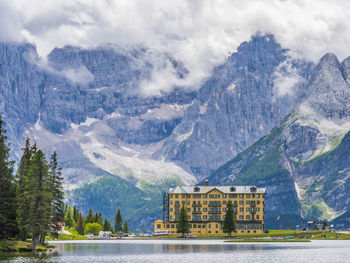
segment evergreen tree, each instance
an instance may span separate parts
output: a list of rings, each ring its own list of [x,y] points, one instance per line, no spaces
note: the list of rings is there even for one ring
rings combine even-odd
[[[229,236],[231,236],[231,232],[235,231],[235,219],[232,202],[230,201],[229,201],[226,208],[226,213],[223,224],[223,231],[224,233],[228,233]]]
[[[16,208],[17,207],[16,196],[16,191],[14,182],[13,171],[12,165],[13,167],[14,162],[9,160],[9,152],[10,150],[6,143],[7,138],[6,133],[6,129],[3,128],[3,122],[0,115],[0,239],[12,237],[17,234]]]
[[[75,223],[73,215],[73,211],[71,207],[72,206],[68,206],[64,219],[65,221],[65,225],[70,228],[75,227],[76,223]]]
[[[110,223],[108,219],[106,218],[103,225],[103,230],[106,231],[112,231],[112,228]]]
[[[99,214],[96,212],[94,216],[93,222],[96,223],[98,223],[99,218]]]
[[[115,228],[115,232],[121,231],[122,229],[122,216],[120,210],[119,208],[115,217],[114,228]]]
[[[76,205],[74,205],[73,210],[73,216],[76,223],[78,219],[78,215],[79,213],[77,209]]]
[[[86,216],[85,224],[90,223],[94,223],[93,209],[91,207],[89,210],[89,213],[87,217]]]
[[[16,177],[17,181],[17,210],[17,220],[19,228],[19,240],[26,240],[29,235],[28,230],[29,232],[29,217],[28,219],[29,212],[30,200],[23,194],[26,190],[27,184],[26,186],[25,182],[28,178],[29,168],[32,156],[32,151],[29,138],[26,138],[25,147],[21,150],[23,150],[23,154],[21,158]]]
[[[50,158],[50,169],[51,183],[52,181],[51,187],[52,199],[51,203],[52,207],[51,226],[51,234],[56,237],[58,236],[58,232],[62,226],[60,225],[64,220],[64,201],[63,182],[63,178],[61,172],[61,168],[58,168],[57,155],[55,151]]]
[[[123,225],[123,231],[124,233],[128,233],[129,229],[128,228],[128,224],[126,221]]]
[[[98,216],[97,223],[99,223],[102,227],[103,223],[102,215],[100,212]]]
[[[78,216],[77,221],[77,225],[76,229],[80,235],[84,235],[84,221],[83,217],[81,213],[79,213]]]
[[[185,234],[189,233],[189,224],[188,220],[185,206],[182,206],[180,210],[179,216],[178,218],[178,222],[176,227],[177,231],[177,233],[181,233],[183,238]]]
[[[34,154],[30,164],[28,176],[25,181],[26,185],[26,190],[24,194],[26,198],[30,199],[30,208],[29,219],[30,229],[32,236],[33,249],[35,250],[37,245],[39,241],[40,236],[45,236],[49,232],[50,226],[50,222],[52,211],[51,203],[52,199],[52,195],[51,190],[52,183],[51,178],[49,174],[49,166],[47,163],[44,153],[40,150],[36,150],[35,154]]]

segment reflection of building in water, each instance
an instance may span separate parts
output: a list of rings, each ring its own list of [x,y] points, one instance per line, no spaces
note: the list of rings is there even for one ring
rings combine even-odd
[[[262,233],[264,229],[264,206],[265,188],[258,188],[254,186],[209,186],[207,180],[205,186],[178,186],[175,188],[170,188],[168,192],[164,194],[163,203],[163,220],[158,220],[154,222],[154,228],[155,232],[166,232],[170,234],[176,234],[176,225],[181,206],[185,206],[190,224],[190,234],[223,234],[222,228],[228,202],[232,201],[236,222],[236,233]]]

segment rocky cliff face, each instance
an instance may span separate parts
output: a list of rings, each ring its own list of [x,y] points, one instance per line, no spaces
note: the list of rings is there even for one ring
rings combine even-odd
[[[331,220],[347,211],[349,207],[349,178],[350,158],[348,149],[350,124],[349,112],[350,100],[350,87],[348,83],[348,58],[340,64],[334,54],[326,54],[320,61],[311,76],[308,86],[300,97],[301,102],[292,113],[267,135],[247,149],[214,173],[209,179],[215,183],[227,184],[244,183],[254,181],[257,185],[267,187],[267,212],[275,216],[280,214],[296,214],[306,219],[326,219]]]
[[[193,184],[202,179],[265,135],[289,113],[304,90],[313,68],[311,63],[294,59],[277,43],[272,35],[253,36],[250,41],[242,43],[237,50],[221,65],[217,66],[198,91],[186,92],[180,86],[159,96],[139,96],[142,81],[151,79],[153,68],[171,67],[173,73],[179,78],[186,78],[188,72],[181,62],[163,54],[158,57],[159,66],[152,64],[146,50],[126,50],[109,46],[91,50],[73,47],[55,48],[46,59],[39,58],[33,45],[25,44],[0,44],[0,111],[6,122],[9,135],[17,160],[21,153],[20,149],[27,135],[47,152],[57,150],[67,187],[78,188],[85,183],[92,183],[89,191],[99,184],[98,177],[105,175],[123,178],[120,184],[128,183],[146,192],[156,192],[169,186],[180,184]],[[319,143],[308,144],[302,149],[303,141],[297,147],[287,134],[306,133],[318,140],[323,140],[313,126],[301,129],[297,125],[279,136],[279,140],[271,139],[269,144],[259,146],[256,153],[242,157],[234,169],[236,174],[263,153],[271,150],[272,158],[277,153],[283,153],[283,161],[273,163],[272,168],[276,173],[283,172],[283,176],[277,179],[261,178],[260,184],[270,184],[271,208],[279,207],[279,192],[287,191],[291,194],[285,198],[295,213],[303,213],[289,172],[294,169],[290,161],[295,151],[302,156],[314,156],[307,149],[319,149]],[[337,109],[330,109],[327,100],[320,106],[315,98],[305,106],[314,108],[324,119],[332,118],[343,119],[349,116],[340,99],[331,103],[339,105]],[[347,60],[338,65],[347,83],[350,70]],[[233,177],[228,180],[217,176],[217,183],[228,183]],[[80,199],[72,194],[69,199],[78,203]],[[312,83],[323,82],[314,74]],[[259,162],[257,169],[265,169],[264,162]],[[96,210],[104,204],[96,203]],[[344,132],[335,135],[340,139]],[[328,67],[320,67],[315,72]],[[322,92],[328,92],[326,86]]]

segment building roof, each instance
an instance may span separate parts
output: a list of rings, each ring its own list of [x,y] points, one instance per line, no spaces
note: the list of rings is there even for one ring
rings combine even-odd
[[[253,186],[178,186],[174,188],[170,188],[168,192],[170,194],[174,193],[181,194],[198,194],[196,193],[203,194],[208,193],[215,189],[223,193],[227,194],[238,193],[238,194],[245,193],[258,193],[263,194],[267,193],[265,188],[260,188]]]

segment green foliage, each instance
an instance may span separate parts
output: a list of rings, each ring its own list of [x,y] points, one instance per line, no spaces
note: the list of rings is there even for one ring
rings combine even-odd
[[[85,224],[90,223],[94,223],[93,209],[91,207],[89,210],[89,213],[87,217],[86,216]]]
[[[52,207],[51,226],[51,233],[53,236],[57,236],[59,231],[61,227],[60,223],[62,223],[64,219],[64,203],[63,182],[63,178],[61,172],[61,168],[58,167],[57,155],[55,151],[51,156],[50,161],[50,165],[49,163],[50,170],[49,170],[51,178],[51,188],[50,190],[52,194],[52,199],[51,203]]]
[[[182,206],[180,210],[180,212],[178,218],[178,222],[176,226],[177,232],[177,233],[182,234],[182,237],[189,232],[190,229],[188,220],[185,206]]]
[[[233,209],[233,206],[231,201],[229,201],[226,208],[226,212],[223,224],[223,231],[224,233],[228,233],[229,236],[231,236],[231,234],[234,230],[235,232],[235,217]]]
[[[33,249],[35,249],[37,244],[38,244],[40,235],[45,236],[48,232],[50,228],[50,218],[52,214],[52,209],[51,205],[52,197],[51,188],[52,182],[51,177],[49,173],[49,166],[47,163],[44,153],[40,150],[36,150],[34,154],[30,163],[28,176],[25,180],[26,185],[24,194],[30,201],[30,211],[29,216],[30,232],[32,233]]]
[[[76,228],[77,232],[81,235],[84,235],[84,221],[83,217],[81,213],[79,213],[78,216],[77,220],[77,224]]]
[[[78,215],[79,213],[76,205],[74,205],[73,210],[73,217],[75,222],[77,222],[78,218]]]
[[[122,229],[122,225],[123,227],[122,223],[123,221],[122,216],[119,208],[115,217],[114,226],[115,232],[121,231]]]
[[[12,167],[14,162],[9,160],[9,152],[10,150],[6,143],[7,138],[6,131],[3,127],[3,123],[0,115],[0,239],[12,237],[16,235],[18,230],[16,216],[16,208],[17,204],[16,199],[16,190],[14,182],[13,171]]]
[[[124,233],[128,233],[129,229],[128,228],[128,224],[126,221],[123,225],[123,231]]]
[[[108,219],[106,218],[103,225],[103,230],[106,231],[113,231],[113,229]]]
[[[85,184],[81,187],[67,193],[69,203],[74,204],[81,209],[84,214],[88,214],[90,208],[99,211],[113,223],[115,219],[115,213],[119,207],[123,213],[123,217],[128,220],[129,228],[135,231],[151,231],[152,227],[152,222],[157,219],[162,212],[162,194],[153,192],[144,192],[139,189],[130,183],[118,177],[112,176],[102,176],[95,181],[88,184]],[[139,228],[135,228],[137,224]]]
[[[322,215],[323,213],[323,209],[321,204],[318,204],[314,203],[310,205],[303,205],[303,209],[306,215],[305,218],[308,220],[315,220],[319,219]]]
[[[85,229],[84,230],[85,234],[90,234],[90,233],[96,236],[98,236],[100,231],[102,230],[102,226],[100,224],[96,223],[89,223],[85,225]]]
[[[72,206],[68,206],[64,219],[65,221],[65,225],[68,227],[75,227],[76,225],[73,215],[73,211],[71,207]]]

